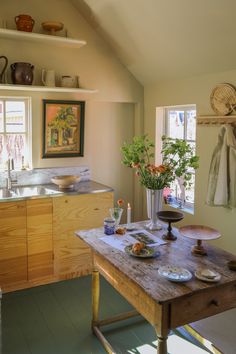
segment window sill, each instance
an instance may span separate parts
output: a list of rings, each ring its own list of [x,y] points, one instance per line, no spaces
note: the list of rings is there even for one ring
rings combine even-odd
[[[177,210],[182,211],[189,214],[194,215],[194,208],[188,207],[187,206],[181,207],[176,203],[168,203],[164,205],[167,205],[175,209],[179,209]]]

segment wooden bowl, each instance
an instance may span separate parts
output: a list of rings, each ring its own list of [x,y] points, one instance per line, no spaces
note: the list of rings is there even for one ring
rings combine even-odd
[[[172,229],[171,223],[176,222],[177,222],[183,219],[184,217],[183,213],[174,211],[159,211],[158,213],[157,211],[157,216],[160,220],[168,223],[167,233],[162,236],[164,240],[174,241],[177,239],[177,235],[175,233]]]
[[[64,24],[60,22],[54,21],[46,21],[41,24],[44,30],[49,31],[49,34],[53,35],[54,33],[55,35],[55,32],[62,30],[64,26]]]
[[[184,217],[183,213],[174,211],[160,211],[156,213],[159,219],[165,222],[169,222],[174,223],[172,222],[177,222],[183,219]]]
[[[73,185],[77,183],[81,180],[80,176],[76,175],[63,175],[59,176],[54,176],[51,180],[53,183],[59,186],[59,189],[71,189],[75,186]]]

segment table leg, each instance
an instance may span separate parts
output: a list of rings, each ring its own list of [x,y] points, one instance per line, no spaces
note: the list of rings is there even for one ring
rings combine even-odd
[[[99,304],[100,288],[100,284],[99,273],[97,270],[93,270],[92,273],[92,329],[98,323],[99,315]]]
[[[167,347],[167,341],[168,337],[158,337],[158,343],[157,350],[157,354],[168,354]]]
[[[160,333],[159,329],[155,328],[158,340],[157,343],[157,354],[168,354],[167,347],[168,332],[163,334],[160,334]]]

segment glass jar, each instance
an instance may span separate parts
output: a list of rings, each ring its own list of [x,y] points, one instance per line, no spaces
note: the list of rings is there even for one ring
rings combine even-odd
[[[107,235],[111,235],[115,233],[115,220],[114,218],[110,218],[108,217],[104,219],[104,233]]]

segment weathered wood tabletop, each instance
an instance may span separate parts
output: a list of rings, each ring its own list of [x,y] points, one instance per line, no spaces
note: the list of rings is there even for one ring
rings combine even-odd
[[[159,257],[144,259],[136,258],[114,248],[103,242],[100,238],[104,236],[103,228],[84,231],[77,231],[76,235],[86,242],[92,249],[94,261],[94,266],[156,329],[160,343],[167,338],[169,330],[177,327],[218,313],[236,307],[236,272],[228,269],[227,264],[229,260],[236,259],[233,255],[207,243],[204,244],[208,252],[208,256],[196,256],[191,253],[191,249],[195,241],[179,235],[176,241],[170,241],[166,244],[158,247],[160,253]],[[158,268],[165,265],[172,265],[188,269],[193,275],[192,279],[185,283],[173,283],[160,276],[158,272]],[[200,268],[208,268],[216,271],[221,274],[221,278],[219,282],[215,283],[207,283],[199,280],[194,277],[194,272]],[[166,231],[167,226],[163,224],[163,230],[151,232],[160,238]],[[161,344],[158,353],[167,353],[166,344]],[[134,224],[142,228],[145,222]]]

